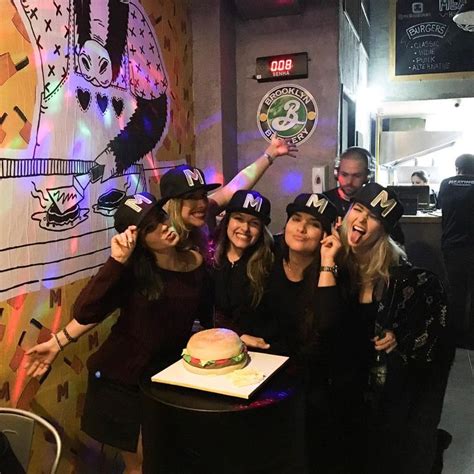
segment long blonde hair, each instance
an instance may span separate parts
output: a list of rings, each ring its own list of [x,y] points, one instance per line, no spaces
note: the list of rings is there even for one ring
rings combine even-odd
[[[261,227],[261,233],[257,241],[248,251],[252,252],[246,266],[246,274],[250,281],[252,297],[251,302],[252,307],[255,308],[260,302],[263,296],[266,279],[270,272],[273,261],[273,238],[267,227],[262,222]],[[225,261],[229,243],[229,239],[227,235],[227,228],[230,217],[230,213],[226,213],[225,217],[218,226],[215,252],[214,257],[215,266],[219,268]]]
[[[385,230],[380,237],[370,249],[371,258],[367,262],[361,263],[357,260],[356,255],[348,242],[348,238],[347,219],[344,219],[342,225],[339,229],[342,244],[342,248],[339,257],[339,261],[342,267],[348,270],[350,278],[351,289],[355,291],[363,284],[369,282],[373,283],[375,289],[384,285],[388,285],[390,277],[390,267],[398,265],[401,257],[406,259],[406,254],[390,236]]]

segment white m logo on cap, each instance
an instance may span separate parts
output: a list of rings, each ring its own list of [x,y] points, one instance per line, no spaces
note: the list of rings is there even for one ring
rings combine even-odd
[[[148,204],[152,204],[152,202],[150,199],[143,195],[139,194],[135,194],[134,197],[135,201],[137,204],[141,204],[145,203]]]
[[[370,203],[372,207],[376,207],[379,203],[382,209],[381,216],[385,217],[396,207],[397,203],[395,199],[389,199],[387,191],[382,190]]]
[[[323,214],[326,208],[328,203],[327,199],[323,198],[319,198],[317,194],[311,194],[305,205],[307,207],[313,207],[317,209],[318,209],[319,213]]]
[[[262,197],[259,196],[255,197],[250,193],[247,193],[243,206],[243,208],[249,209],[247,208],[251,207],[253,208],[258,212],[260,212],[261,207],[262,203]]]
[[[126,200],[124,204],[134,210],[135,212],[140,213],[143,209],[139,206],[144,203],[148,204],[152,204],[152,201],[145,196],[144,196],[140,194],[135,194],[133,198],[130,198]]]
[[[184,169],[183,172],[184,173],[189,186],[191,187],[194,186],[194,185],[197,180],[200,184],[204,184],[204,180],[199,170],[195,169],[194,170],[188,169]]]

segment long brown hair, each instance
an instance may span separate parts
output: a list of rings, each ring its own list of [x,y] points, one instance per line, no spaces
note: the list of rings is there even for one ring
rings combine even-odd
[[[160,267],[157,265],[155,257],[148,247],[145,241],[146,235],[155,230],[160,223],[163,223],[167,215],[158,208],[154,208],[145,216],[139,227],[136,246],[129,261],[137,290],[149,300],[158,300],[162,294],[164,289],[164,285]]]
[[[273,263],[273,238],[267,227],[261,222],[261,232],[257,242],[250,248],[246,250],[252,253],[247,261],[246,270],[246,274],[250,281],[252,297],[251,304],[254,309],[260,302],[264,292],[266,279],[270,272],[271,267]],[[214,254],[214,259],[215,265],[218,269],[226,260],[230,242],[227,233],[228,224],[232,213],[227,213],[216,230],[216,244]]]
[[[305,268],[303,275],[303,296],[301,302],[302,312],[302,318],[296,328],[300,346],[299,350],[301,354],[310,354],[318,344],[318,339],[315,333],[316,319],[317,315],[315,314],[313,302],[320,271],[320,242],[314,253],[312,262]],[[284,234],[281,241],[281,248],[283,260],[288,263],[290,250],[286,242]],[[325,229],[323,223],[317,219],[321,226],[321,229]],[[291,217],[289,215],[288,221]]]

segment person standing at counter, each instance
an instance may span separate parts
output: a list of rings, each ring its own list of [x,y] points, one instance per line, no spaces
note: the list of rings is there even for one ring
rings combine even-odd
[[[345,434],[346,449],[341,451],[353,453],[355,462],[347,465],[343,473],[360,473],[429,474],[434,464],[437,438],[437,433],[452,355],[448,339],[446,298],[441,282],[436,275],[426,270],[412,267],[405,259],[404,251],[390,238],[390,232],[403,214],[403,207],[395,193],[375,183],[369,183],[353,197],[353,203],[340,228],[343,249],[340,260],[342,274],[339,283],[346,303],[337,346],[332,360],[334,400],[339,400],[341,421]],[[364,467],[364,460],[355,458],[364,451],[364,393],[369,405],[368,467]]]
[[[216,245],[211,273],[214,282],[215,300],[215,326],[228,328],[234,330],[248,347],[266,349],[270,347],[259,335],[257,311],[263,296],[267,278],[273,263],[273,239],[267,227],[270,222],[271,205],[269,200],[255,190],[238,190],[232,197],[225,210],[225,216],[218,226],[216,234]]]
[[[456,175],[446,179],[441,182],[437,205],[442,209],[442,230],[441,245],[449,283],[450,305],[454,334],[458,346],[474,350],[474,154],[462,154],[455,161]]]
[[[170,216],[171,221],[179,236],[181,245],[188,244],[199,248],[206,259],[210,258],[208,246],[209,231],[213,234],[216,224],[216,217],[228,203],[235,191],[252,188],[278,157],[287,155],[295,158],[296,146],[274,135],[264,153],[253,163],[242,170],[227,184],[208,196],[208,192],[219,187],[219,184],[206,184],[205,176],[200,169],[187,165],[182,165],[171,169],[164,174],[160,181],[160,187],[161,197],[169,199],[166,209]]]
[[[411,177],[411,181],[412,185],[419,186],[427,186],[429,185],[428,181],[428,177],[425,172],[424,170],[417,170],[412,173]],[[430,187],[430,192],[429,196],[430,200],[430,204],[434,205],[435,207],[437,204],[437,199],[436,194]]]
[[[202,325],[210,327],[212,316],[212,300],[202,256],[194,250],[179,250],[177,246],[179,239],[162,208],[164,201],[157,201],[150,193],[141,193],[126,198],[115,214],[115,228],[119,233],[111,239],[111,256],[80,293],[73,306],[72,319],[62,330],[52,335],[49,341],[35,346],[27,351],[27,373],[35,377],[43,375],[66,345],[73,342],[117,309],[119,316],[109,335],[97,351],[89,357],[87,364],[89,375],[81,426],[82,430],[99,442],[113,446],[121,451],[127,474],[141,474],[142,457],[141,450],[141,408],[138,384],[139,376],[145,368],[177,359],[190,336],[194,320],[199,319]]]

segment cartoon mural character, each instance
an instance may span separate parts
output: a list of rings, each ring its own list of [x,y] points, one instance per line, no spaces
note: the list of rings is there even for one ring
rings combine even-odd
[[[32,31],[41,65],[43,81],[33,156],[43,166],[42,160],[68,160],[62,166],[62,173],[73,176],[72,183],[46,189],[47,196],[35,187],[34,195],[46,210],[33,215],[42,228],[58,231],[73,227],[87,218],[89,209],[79,207],[89,199],[92,204],[92,195],[87,196],[86,191],[90,183],[99,182],[100,193],[93,207],[94,211],[107,216],[112,215],[127,191],[135,192],[144,187],[142,165],[137,163],[157,146],[164,136],[169,117],[167,89],[168,81],[153,28],[141,5],[125,0],[73,0],[52,1],[38,0],[20,2]],[[119,177],[108,185],[103,182]]]
[[[29,77],[30,81],[16,82],[17,89],[5,96],[0,114],[0,139],[3,143],[0,161],[0,192],[8,198],[2,209],[15,209],[19,225],[5,230],[0,237],[0,297],[7,298],[44,287],[52,288],[90,275],[107,257],[112,228],[111,217],[125,195],[146,190],[148,181],[158,167],[152,156],[165,137],[170,119],[170,107],[168,78],[154,29],[155,25],[138,0],[11,0],[2,0],[11,27],[26,45],[5,62],[9,67],[0,74],[2,92],[20,77]],[[18,133],[4,141],[3,129],[13,123],[18,124]],[[18,100],[23,88],[33,97],[29,102]]]

